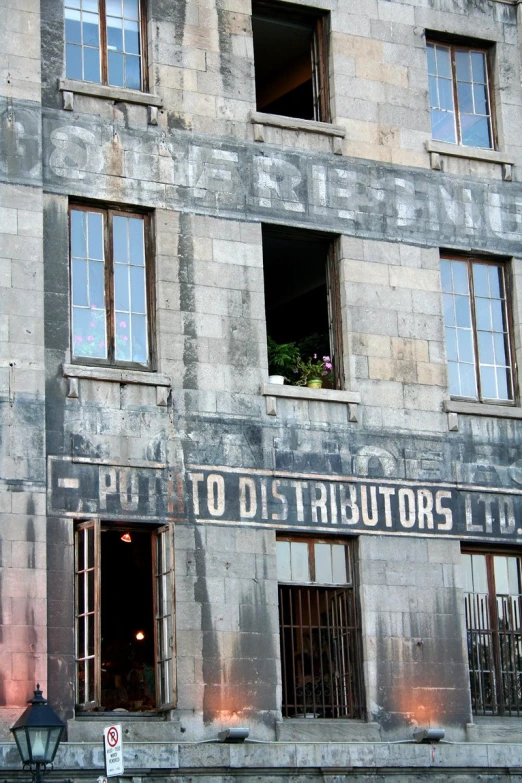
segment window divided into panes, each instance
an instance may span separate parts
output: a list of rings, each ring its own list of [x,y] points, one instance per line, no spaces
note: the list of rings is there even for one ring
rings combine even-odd
[[[450,392],[452,396],[475,400],[505,403],[513,402],[514,397],[510,334],[506,285],[505,265],[484,260],[459,258],[441,258],[441,270],[446,346]]]
[[[65,0],[65,20],[66,74],[68,78],[139,90],[143,88],[143,68],[142,43],[144,39],[142,28],[143,22],[139,0]]]
[[[117,709],[130,712],[148,712],[171,708],[175,702],[174,647],[173,563],[172,531],[169,526],[153,529],[102,524],[95,519],[78,524],[75,533],[75,613],[76,703],[81,710],[110,711]]]
[[[471,692],[473,714],[482,715],[522,715],[522,638],[521,611],[522,605],[521,558],[517,555],[471,552],[463,552],[462,559],[464,577],[465,607]]]
[[[488,55],[487,50],[471,47],[459,46],[436,42],[427,42],[428,71],[432,134],[433,140],[483,148],[494,148],[493,136]]]
[[[73,207],[70,211],[72,358],[100,363],[150,366],[150,283],[151,269],[147,262],[148,248],[149,219],[146,215],[84,207]]]
[[[362,673],[359,650],[359,629],[352,547],[347,542],[279,538],[276,543],[279,595],[280,636],[282,670],[282,717],[321,718],[356,718],[362,716]]]

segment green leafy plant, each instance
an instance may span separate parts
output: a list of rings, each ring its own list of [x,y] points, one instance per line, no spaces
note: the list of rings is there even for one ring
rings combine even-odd
[[[299,376],[297,381],[295,381],[296,385],[305,386],[309,380],[318,378],[324,381],[331,380],[332,368],[331,356],[325,355],[321,357],[315,353],[305,361],[299,356],[296,365],[296,369]]]
[[[268,335],[267,345],[268,343],[268,353],[269,375],[283,375],[288,381],[293,382],[293,377],[297,363],[300,359],[300,354],[295,342],[282,343],[278,343]]]

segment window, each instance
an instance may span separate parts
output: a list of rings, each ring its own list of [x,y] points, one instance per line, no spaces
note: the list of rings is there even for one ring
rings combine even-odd
[[[357,718],[362,716],[362,687],[359,648],[359,625],[356,598],[352,547],[349,543],[333,540],[307,540],[282,537],[276,543],[279,590],[279,606],[283,696],[282,701],[283,717],[332,718]]]
[[[328,66],[326,32],[327,17],[321,12],[288,3],[269,2],[265,0],[252,0],[252,17],[257,107],[258,111],[304,119],[330,122],[328,86]]]
[[[143,17],[140,11],[140,0],[65,0],[66,77],[70,78],[139,90],[144,86],[144,65],[142,53],[142,42],[145,38],[142,31]]]
[[[80,709],[102,711],[121,709],[136,712],[164,709],[173,706],[174,699],[172,574],[173,570],[172,530],[167,526],[152,530],[103,525],[93,520],[78,525],[75,532],[75,616],[76,700]]]
[[[70,210],[72,353],[74,359],[87,360],[95,363],[146,366],[151,365],[150,325],[151,307],[151,265],[147,264],[150,222],[149,216],[116,210],[76,206]]]
[[[522,693],[521,558],[516,555],[471,552],[462,554],[464,581],[466,622],[473,713],[481,715],[522,715]]]
[[[427,48],[432,134],[433,140],[489,149],[494,147],[491,106],[489,65],[488,50],[479,48],[432,42],[427,42]]]
[[[452,396],[474,400],[504,403],[512,402],[514,398],[512,364],[504,264],[469,258],[442,258],[441,263],[442,286],[444,305],[444,316],[450,392]]]
[[[312,231],[289,229],[265,225],[262,230],[265,301],[267,333],[269,340],[279,344],[295,343],[304,361],[316,354],[319,358],[329,356],[334,366],[328,384],[341,390],[344,384],[341,310],[340,297],[338,246],[334,236]],[[293,376],[292,368],[286,368],[287,379],[291,383],[297,381],[298,375]]]

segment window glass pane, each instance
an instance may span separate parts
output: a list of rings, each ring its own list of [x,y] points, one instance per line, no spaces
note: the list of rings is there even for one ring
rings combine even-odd
[[[475,593],[482,593],[487,594],[488,590],[486,560],[485,556],[476,554],[472,556],[473,585]]]
[[[83,41],[84,45],[88,46],[99,47],[99,22],[98,15],[84,12],[82,16],[83,22]]]
[[[66,6],[67,8],[71,8],[80,9],[81,5],[81,0],[66,0]]]
[[[460,82],[458,85],[458,92],[459,108],[460,112],[473,113],[474,109],[473,103],[473,99],[472,84],[464,82]]]
[[[520,592],[519,569],[519,559],[516,557],[507,557],[508,583],[508,589],[510,595],[518,595]]]
[[[454,108],[454,98],[452,82],[446,79],[438,79],[439,97],[439,102],[440,100],[439,108],[453,112]],[[452,116],[452,122],[453,120],[453,114]]]
[[[455,293],[465,294],[469,294],[469,282],[468,277],[467,266],[466,262],[456,261],[451,262],[453,278],[453,285]]]
[[[132,314],[131,318],[132,330],[132,361],[144,364],[147,362],[148,356],[147,337],[146,318],[144,315]]]
[[[472,334],[470,330],[457,330],[457,335],[458,355],[459,361],[463,362],[474,363],[473,347]]]
[[[427,44],[427,50],[428,72],[430,74],[436,74],[435,53],[433,44]]]
[[[457,348],[457,333],[455,329],[451,328],[446,328],[446,343],[447,359],[450,361],[455,361],[458,359]]]
[[[82,51],[80,46],[67,44],[66,49],[66,74],[69,79],[83,79],[82,66]]]
[[[445,260],[441,260],[441,280],[442,290],[445,292],[451,292],[452,290],[451,266],[449,261]]]
[[[130,322],[128,316],[122,318],[121,314],[116,313],[115,336],[116,359],[119,361],[131,361]]]
[[[510,390],[510,378],[509,374],[507,370],[503,368],[497,368],[496,372],[497,388],[497,392],[498,396],[497,399],[502,400],[510,400],[512,397]]]
[[[113,246],[114,262],[128,263],[128,237],[127,232],[128,218],[115,215],[113,218]]]
[[[508,558],[504,556],[494,556],[493,560],[495,581],[495,589],[497,595],[505,595],[509,594],[508,566],[507,564]]]
[[[496,378],[496,373],[494,367],[482,366],[480,368],[480,374],[482,397],[490,399],[497,399]]]
[[[473,81],[485,84],[486,83],[485,62],[485,54],[481,52],[471,52],[472,69]]]
[[[463,588],[465,592],[473,592],[473,581],[471,561],[471,555],[467,554],[462,554],[462,560],[461,562],[463,578]]]
[[[487,115],[488,113],[487,99],[487,95],[485,85],[477,85],[473,85],[473,90],[474,110],[476,114]]]
[[[75,356],[80,356],[96,358],[106,358],[105,323],[105,311],[79,308],[73,306],[73,352]]]
[[[72,295],[73,305],[87,307],[88,303],[88,297],[87,292],[88,288],[87,279],[87,262],[82,259],[73,259],[72,268]]]
[[[124,26],[125,34],[125,51],[128,53],[139,54],[139,36],[138,23],[133,21],[125,20]]]
[[[123,311],[128,312],[130,308],[129,285],[129,278],[128,274],[129,270],[128,265],[116,264],[114,266],[114,286],[115,308],[118,311]]]
[[[104,258],[103,247],[103,217],[101,213],[90,212],[88,215],[88,258],[101,260]]]
[[[481,363],[494,364],[495,362],[493,344],[493,335],[489,332],[478,332],[478,342],[479,360]]]
[[[87,258],[86,223],[87,213],[76,210],[71,210],[71,253],[73,257],[80,258]]]
[[[277,570],[277,577],[279,581],[286,582],[291,581],[290,558],[290,542],[286,541],[276,541],[276,548]]]
[[[459,368],[457,363],[452,361],[448,361],[448,382],[450,394],[458,396],[462,396],[460,385],[460,379]]]
[[[80,11],[65,8],[65,28],[66,40],[67,42],[81,44],[81,16]]]
[[[93,82],[98,83],[101,81],[100,76],[100,53],[98,48],[84,48],[84,79]]]
[[[470,58],[470,53],[467,51],[456,50],[455,54],[456,76],[458,81],[471,81]]]
[[[308,555],[308,546],[306,543],[296,542],[291,542],[290,552],[291,554],[291,573],[292,581],[297,582],[311,582],[310,575]]]
[[[455,299],[456,323],[458,327],[470,328],[471,326],[470,301],[468,296],[456,296]]]
[[[456,143],[456,131],[455,127],[454,114],[449,112],[438,110],[440,109],[432,109],[431,114],[432,136],[434,140],[445,141],[449,143]]]
[[[144,222],[142,219],[132,218],[128,218],[129,234],[130,262],[135,265],[139,265],[144,266],[145,261],[144,254]]]
[[[486,117],[462,114],[461,119],[462,144],[469,146],[475,146],[485,148],[491,148],[491,142],[489,124],[489,119]]]
[[[332,558],[333,580],[335,584],[344,584],[348,583],[348,579],[346,559],[346,548],[344,545],[334,544],[332,547]]]
[[[437,86],[437,79],[433,76],[429,76],[429,90],[430,106],[435,108],[439,106],[439,100]]]
[[[473,278],[475,295],[485,297],[489,296],[488,277],[488,267],[483,264],[472,264],[473,274]]]
[[[450,53],[448,48],[442,47],[440,45],[436,45],[436,49],[437,71],[439,75],[444,77],[451,78],[451,72]]]
[[[449,294],[443,294],[444,317],[444,321],[447,326],[451,326],[455,324],[455,316],[454,299],[453,295]]]
[[[139,57],[131,55],[125,55],[125,86],[129,89],[140,89],[141,85],[140,62]]]
[[[490,300],[478,296],[475,300],[475,312],[477,327],[477,329],[490,331],[492,326],[490,307]]]
[[[139,9],[138,6],[138,0],[124,0],[124,15],[126,19],[138,20]]]
[[[121,0],[106,0],[106,11],[107,15],[112,15],[122,17],[122,4]]]
[[[94,13],[98,13],[98,8],[99,0],[82,0],[81,4],[84,11],[92,12]]]
[[[145,272],[143,267],[131,267],[130,270],[131,296],[132,308],[132,312],[146,314],[145,291]]]
[[[490,297],[494,298],[502,298],[503,294],[502,275],[502,271],[500,267],[489,266],[487,267],[489,274]]]
[[[492,323],[494,331],[500,332],[504,331],[503,305],[502,300],[494,299],[490,300],[492,319]]]
[[[117,86],[124,86],[123,73],[123,55],[109,50],[108,55],[108,80],[110,85]]]
[[[123,29],[122,20],[111,17],[107,17],[107,45],[109,49],[113,49],[119,51],[123,51]]]
[[[315,582],[323,584],[331,584],[333,580],[332,566],[331,547],[329,544],[319,543],[314,544],[315,564]]]
[[[463,396],[475,399],[477,396],[477,387],[475,373],[475,365],[463,364],[459,364],[460,384],[460,394]]]
[[[91,261],[89,264],[89,303],[91,308],[99,309],[103,309],[105,305],[104,265],[103,262]]]
[[[493,335],[495,363],[499,365],[507,365],[507,358],[506,339],[504,334],[494,334]]]

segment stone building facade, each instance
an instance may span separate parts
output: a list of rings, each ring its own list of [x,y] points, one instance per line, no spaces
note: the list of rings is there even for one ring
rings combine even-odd
[[[522,360],[522,21],[520,0],[294,0],[0,0],[0,335],[0,512],[0,754],[4,778],[23,779],[9,731],[38,682],[67,724],[67,740],[59,751],[54,778],[94,779],[103,772],[102,728],[115,721],[122,723],[127,778],[178,781],[345,781],[522,781],[522,627],[522,413],[517,369]],[[268,382],[267,337],[292,343],[319,333],[316,351],[333,356],[333,380],[323,389]],[[217,742],[218,732],[233,726],[249,727],[249,741],[236,745]],[[444,727],[447,744],[413,743],[414,730]]]

